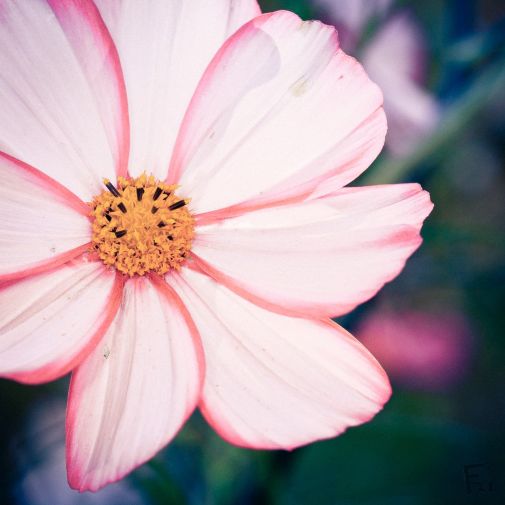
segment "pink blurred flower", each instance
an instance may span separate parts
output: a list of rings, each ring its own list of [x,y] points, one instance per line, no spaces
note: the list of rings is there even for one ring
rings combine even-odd
[[[430,390],[445,389],[455,385],[463,378],[468,368],[471,355],[472,341],[468,323],[461,313],[453,312],[438,314],[416,311],[400,312],[380,309],[375,311],[363,320],[356,331],[357,336],[366,347],[370,349],[392,377],[406,386]]]
[[[251,0],[152,2],[92,0],[0,2],[0,134],[2,182],[0,189],[1,234],[0,255],[0,369],[2,376],[28,383],[41,383],[73,371],[67,413],[67,466],[70,485],[80,490],[95,490],[127,474],[169,442],[197,406],[220,435],[238,446],[267,449],[290,448],[336,435],[371,418],[389,398],[390,387],[385,373],[368,351],[328,317],[349,312],[396,276],[421,242],[419,229],[432,207],[428,194],[415,184],[351,188],[343,187],[365,170],[382,149],[386,128],[381,93],[357,62],[339,49],[335,30],[318,22],[304,22],[287,11],[259,16],[258,4]]]
[[[375,18],[381,20],[378,28],[370,40],[366,42],[359,55],[368,74],[383,90],[385,102],[384,106],[388,119],[388,134],[385,143],[392,154],[399,157],[409,155],[436,128],[440,114],[440,109],[435,97],[425,89],[426,65],[426,44],[424,35],[413,17],[405,11],[387,16],[391,0],[313,0],[327,12],[329,17],[337,26],[343,48],[353,54],[357,52],[357,46],[371,19]]]
[[[393,0],[312,0],[315,4],[323,9],[337,26],[339,30],[339,38],[343,48],[348,51],[353,51],[357,46],[371,19],[379,18],[385,15]]]

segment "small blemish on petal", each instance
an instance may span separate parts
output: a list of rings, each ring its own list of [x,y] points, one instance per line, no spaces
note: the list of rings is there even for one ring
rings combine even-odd
[[[315,21],[313,21],[303,21],[305,22],[301,22],[298,28],[299,31],[303,33],[311,32],[310,31],[314,22]]]
[[[309,82],[307,78],[306,77],[302,77],[293,84],[290,89],[292,94],[296,97],[300,97],[302,96],[308,91],[309,87]]]

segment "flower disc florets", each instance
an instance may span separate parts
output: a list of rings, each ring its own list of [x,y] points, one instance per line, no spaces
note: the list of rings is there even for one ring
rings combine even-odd
[[[178,270],[188,256],[194,234],[194,220],[186,205],[188,201],[180,198],[175,194],[176,186],[161,183],[153,177],[144,175],[130,180],[119,176],[116,188],[108,179],[104,181],[107,190],[96,196],[90,204],[94,220],[92,226],[92,249],[104,263],[115,267],[119,272],[132,276],[154,272],[161,275],[172,269]]]

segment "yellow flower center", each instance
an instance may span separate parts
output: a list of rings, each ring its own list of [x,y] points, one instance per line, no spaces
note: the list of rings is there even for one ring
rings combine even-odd
[[[161,275],[172,269],[178,270],[188,257],[194,233],[194,219],[185,205],[189,202],[175,195],[176,186],[160,183],[153,176],[142,175],[134,179],[118,178],[117,189],[109,180],[103,180],[107,190],[96,196],[90,204],[92,210],[91,214],[94,219],[92,226],[92,249],[106,265],[114,266],[118,271],[131,276],[154,272]]]

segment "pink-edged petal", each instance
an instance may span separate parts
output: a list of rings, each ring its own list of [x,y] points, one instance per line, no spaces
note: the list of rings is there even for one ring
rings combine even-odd
[[[199,336],[191,319],[177,295],[161,280],[154,285],[149,279],[137,277],[127,281],[124,290],[124,297],[119,313],[101,342],[94,351],[72,376],[67,415],[67,465],[69,484],[80,491],[99,489],[108,483],[119,479],[136,467],[149,459],[173,438],[198,401],[204,373],[204,365]]]
[[[119,52],[127,86],[131,120],[132,146],[129,171],[133,177],[146,170],[161,179],[166,176],[174,142],[184,113],[199,80],[212,57],[225,40],[245,22],[261,13],[255,0],[187,0],[177,1],[155,0],[142,1],[136,0],[97,0],[97,4],[113,36]]]
[[[91,227],[88,219],[89,207],[67,189],[37,170],[5,154],[0,152],[0,173],[1,177],[0,192],[0,281],[24,276],[65,262],[87,250],[91,235]]]
[[[317,22],[303,22],[293,13],[279,12],[258,17],[243,27],[225,43],[207,69],[188,109],[176,144],[168,180],[179,181],[185,193],[192,198],[192,208],[199,214],[249,201],[268,201],[297,196],[309,191],[322,179],[340,173],[343,186],[364,170],[382,148],[386,129],[380,90],[370,81],[359,64],[340,50],[334,29]]]
[[[87,261],[82,258],[53,270],[17,281],[0,285],[0,375],[26,383],[39,383],[52,380],[67,373],[78,365],[92,350],[103,335],[115,315],[121,298],[122,282],[112,271],[106,270],[101,263]]]
[[[367,350],[347,332],[337,325],[329,322],[288,317],[271,312],[254,305],[203,275],[184,268],[180,275],[174,275],[170,281],[187,306],[201,334],[206,360],[206,377],[200,406],[206,419],[224,439],[239,446],[267,449],[283,448],[290,449],[317,440],[335,436],[349,427],[368,421],[379,411],[390,396],[390,386],[384,371]]]
[[[269,208],[247,213],[237,217],[198,227],[192,250],[195,261],[209,274],[232,289],[258,304],[281,313],[304,315],[316,317],[341,315],[370,298],[388,281],[395,277],[402,269],[406,260],[421,244],[420,231],[422,223],[433,207],[428,194],[416,184],[397,185],[342,189],[330,195],[296,204]]]
[[[80,64],[90,89],[111,150],[117,175],[127,175],[130,135],[127,97],[125,83],[117,49],[108,30],[93,0],[47,0],[56,15],[61,26]]]
[[[114,179],[116,173],[125,173],[127,160],[129,132],[125,90],[117,53],[98,11],[91,0],[50,0],[25,1],[0,0],[0,142],[0,149],[34,166],[66,186],[86,201],[101,190],[102,177]]]
[[[425,79],[426,42],[418,26],[408,14],[402,12],[388,20],[366,47],[363,56],[363,63],[367,71],[383,91],[385,99],[384,105],[388,119],[389,130],[386,140],[388,147],[393,154],[400,156],[407,155],[413,151],[426,136],[434,131],[440,117],[440,108],[435,98],[423,86]],[[394,67],[389,63],[395,61]]]

